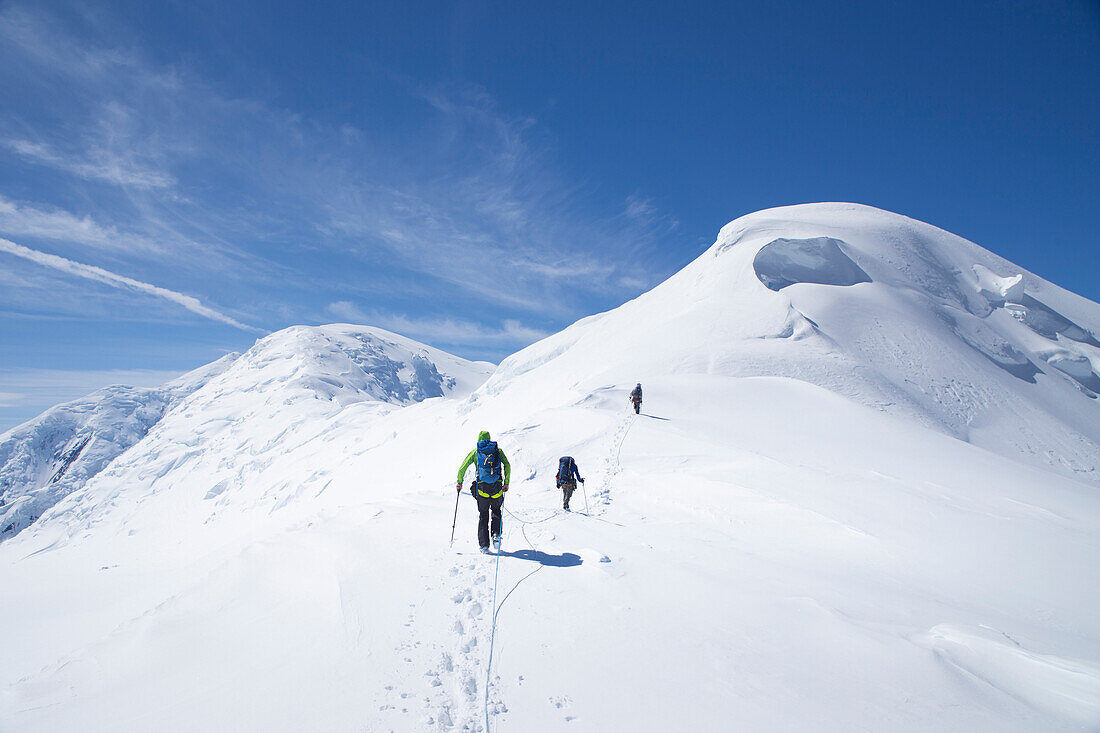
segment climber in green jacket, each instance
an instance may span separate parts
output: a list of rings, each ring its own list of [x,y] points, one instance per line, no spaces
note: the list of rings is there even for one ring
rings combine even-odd
[[[477,502],[479,512],[478,535],[479,545],[482,552],[488,552],[491,537],[494,549],[499,551],[502,525],[501,511],[505,492],[509,490],[510,464],[504,453],[492,439],[487,431],[481,431],[478,437],[477,447],[469,453],[459,468],[457,478],[456,491],[461,492],[465,475],[470,466],[476,462],[477,472],[471,490]]]

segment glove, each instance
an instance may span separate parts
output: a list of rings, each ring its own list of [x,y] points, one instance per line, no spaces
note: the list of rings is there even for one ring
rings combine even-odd
[[[462,488],[462,484],[463,483],[459,482],[456,485],[456,491],[461,494]]]
[[[582,484],[586,481],[582,478],[580,478],[579,480]]]
[[[504,484],[503,487],[503,491],[506,492],[509,490],[509,486],[508,484]]]

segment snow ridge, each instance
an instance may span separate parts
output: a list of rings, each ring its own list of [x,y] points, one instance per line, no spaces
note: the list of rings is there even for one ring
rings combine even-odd
[[[510,357],[494,371],[377,329],[342,324],[274,333],[168,411],[138,442],[0,549],[0,628],[17,629],[0,647],[0,726],[29,731],[138,729],[155,720],[160,730],[716,730],[735,724],[744,730],[1077,731],[1100,725],[1100,586],[1090,581],[1100,563],[1100,495],[1096,494],[1100,407],[1094,388],[1100,306],[1072,295],[954,235],[895,214],[849,204],[822,204],[761,211],[725,226],[712,249],[657,288],[614,310],[588,318]],[[501,555],[488,559],[476,551],[474,498],[454,488],[454,469],[486,428],[512,462]],[[564,513],[554,479],[560,455],[576,457],[592,512]],[[68,476],[92,445],[76,442],[50,468]],[[641,414],[634,415],[626,396],[638,380],[646,389]],[[448,544],[457,501],[455,546]]]
[[[239,355],[233,353],[156,388],[138,388],[119,385],[103,388],[85,397],[51,408],[40,416],[0,436],[0,541],[10,538],[30,525],[57,502],[80,488],[121,454],[140,441],[165,414],[208,381],[228,369]]]
[[[760,211],[729,223],[709,250],[661,285],[615,310],[582,321],[509,357],[472,400],[520,394],[549,382],[566,393],[585,369],[596,369],[596,378],[614,381],[621,366],[628,363],[642,382],[672,374],[695,373],[743,377],[780,376],[809,382],[856,401],[1008,456],[1100,484],[1100,306],[1060,288],[965,239],[907,217],[855,204],[814,204]]]
[[[236,447],[256,452],[268,449],[288,437],[287,413],[299,410],[290,427],[300,423],[302,414],[328,414],[358,403],[373,403],[376,412],[437,397],[466,394],[483,381],[492,365],[466,361],[382,329],[340,324],[317,327],[292,327],[260,339],[245,355],[232,354],[157,388],[109,387],[81,399],[54,408],[4,436],[0,444],[0,539],[10,538],[28,527],[49,509],[109,467],[105,475],[121,475],[127,467],[146,461],[168,471],[187,461],[162,443],[190,445],[188,461],[226,444],[227,435],[239,431],[250,436]],[[140,450],[124,464],[112,465],[117,458],[144,441],[151,431],[150,450]],[[204,498],[216,499],[230,484],[228,480],[210,482]],[[178,406],[178,412],[161,431],[153,431]],[[222,438],[211,446],[202,440]]]

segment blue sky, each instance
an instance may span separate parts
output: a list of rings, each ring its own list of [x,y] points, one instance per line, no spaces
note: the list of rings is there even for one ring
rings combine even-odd
[[[478,3],[12,2],[0,8],[0,430],[106,383],[156,384],[291,324],[351,321],[383,326],[470,358],[496,360],[580,317],[618,305],[683,267],[712,242],[722,224],[759,208],[814,201],[857,201],[904,213],[958,233],[1084,296],[1100,300],[1095,251],[1100,175],[1100,8],[1093,2]]]

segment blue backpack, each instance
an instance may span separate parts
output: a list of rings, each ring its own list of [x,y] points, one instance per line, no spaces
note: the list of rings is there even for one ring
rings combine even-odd
[[[559,467],[557,475],[557,480],[560,486],[561,482],[572,480],[572,476],[574,464],[574,459],[569,456],[564,456],[559,459]]]
[[[496,441],[479,441],[477,445],[477,463],[478,481],[482,483],[498,483],[501,479],[501,471],[498,448]]]

